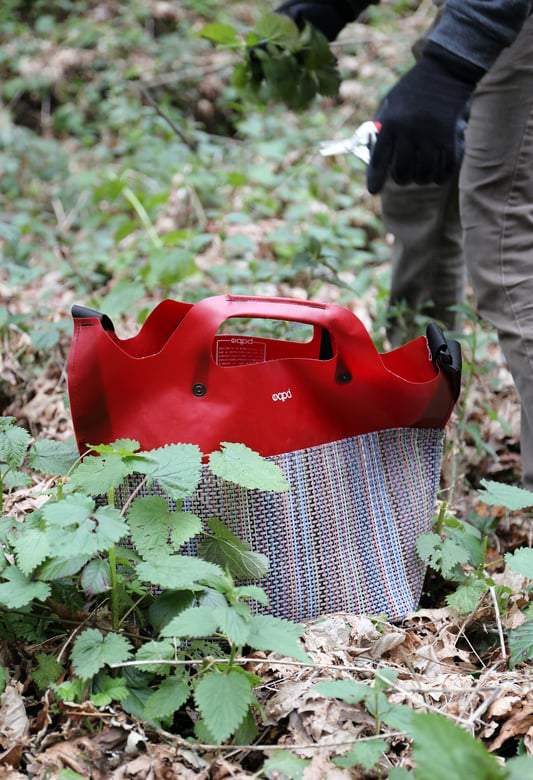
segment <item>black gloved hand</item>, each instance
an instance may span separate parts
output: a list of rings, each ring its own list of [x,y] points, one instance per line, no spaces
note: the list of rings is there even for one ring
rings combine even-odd
[[[287,0],[275,9],[274,13],[282,13],[288,16],[302,29],[307,21],[325,35],[329,41],[333,41],[345,26],[356,19],[358,15],[370,5],[379,3],[381,0]]]
[[[389,173],[395,182],[401,185],[413,182],[419,184],[442,183],[450,176],[460,160],[461,153],[457,146],[457,124],[478,81],[484,73],[483,69],[460,58],[433,42],[429,41],[420,60],[393,88],[384,99],[375,118],[381,125],[367,172],[367,185],[370,193],[375,194],[381,190]]]

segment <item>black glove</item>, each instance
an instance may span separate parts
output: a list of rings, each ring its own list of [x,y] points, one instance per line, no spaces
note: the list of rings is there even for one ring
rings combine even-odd
[[[287,0],[273,11],[287,15],[302,29],[307,21],[325,35],[329,41],[334,40],[345,26],[356,19],[358,15],[370,5],[379,3],[381,0]]]
[[[381,190],[389,173],[395,182],[402,185],[414,182],[418,184],[442,183],[450,176],[460,161],[461,153],[458,138],[458,124],[477,82],[484,73],[483,69],[458,57],[433,42],[429,41],[420,60],[393,88],[384,99],[375,118],[381,125],[367,172],[367,185],[370,193],[375,194]]]

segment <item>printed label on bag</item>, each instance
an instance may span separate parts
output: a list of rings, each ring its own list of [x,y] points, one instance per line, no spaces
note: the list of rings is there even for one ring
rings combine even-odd
[[[288,390],[272,394],[272,400],[275,401],[280,401],[284,402],[290,399],[292,399],[292,395],[290,387]]]
[[[232,336],[230,337],[217,337],[216,342],[216,355],[215,359],[218,366],[226,367],[237,366],[265,362],[266,358],[266,343],[253,337],[239,336]]]

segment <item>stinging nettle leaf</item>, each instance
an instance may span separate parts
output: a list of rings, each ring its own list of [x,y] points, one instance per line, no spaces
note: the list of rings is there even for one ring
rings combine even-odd
[[[144,717],[149,720],[155,721],[167,718],[179,709],[187,700],[190,694],[189,687],[183,680],[173,676],[165,679],[160,683],[159,687],[146,701],[144,708]]]
[[[24,460],[31,438],[28,432],[24,429],[16,425],[16,419],[13,417],[0,417],[0,461],[5,463],[12,468],[17,468],[21,466]]]
[[[50,587],[47,583],[31,580],[27,577],[15,566],[9,566],[2,571],[2,577],[5,581],[0,583],[0,603],[11,609],[16,609],[25,606],[35,599],[43,602],[50,594]]]
[[[279,466],[273,462],[267,460],[243,444],[235,443],[221,442],[221,451],[214,451],[209,457],[209,467],[215,475],[246,488],[268,491],[284,491],[289,489],[289,485]]]
[[[180,500],[192,494],[198,485],[201,476],[202,454],[198,446],[191,444],[176,443],[152,450],[146,453],[147,459],[137,470],[141,472],[157,482],[163,492],[175,500]]]
[[[533,549],[524,547],[516,549],[513,553],[506,553],[504,557],[507,564],[512,571],[520,575],[529,579],[533,579]]]
[[[46,439],[39,440],[35,442],[31,449],[30,458],[30,464],[36,470],[49,475],[60,476],[65,476],[76,462],[79,458],[79,452],[75,440],[71,438],[65,441],[61,441]]]
[[[130,642],[124,637],[115,633],[109,633],[104,637],[98,629],[87,629],[79,635],[73,645],[71,658],[75,673],[82,679],[90,679],[101,669],[106,665],[121,663],[131,657],[132,653]]]
[[[245,717],[249,707],[255,700],[251,686],[246,677],[237,671],[231,671],[226,674],[215,672],[207,674],[201,678],[196,686],[194,696],[196,704],[209,731],[213,736],[216,743],[221,744],[237,729]]]
[[[219,623],[218,610],[208,606],[204,606],[200,605],[191,607],[184,610],[178,615],[170,620],[161,630],[161,636],[173,636],[187,638],[198,638],[209,637],[216,633]]]
[[[510,668],[513,669],[517,663],[527,662],[533,659],[533,620],[528,620],[521,625],[509,632],[508,640],[510,655]]]
[[[305,663],[313,664],[312,660],[304,651],[300,645],[299,641],[305,630],[305,626],[267,615],[253,615],[250,622],[249,634],[247,643],[253,648],[259,650],[269,650],[283,655],[292,657]]]
[[[516,486],[484,479],[480,482],[485,490],[479,491],[480,500],[487,504],[504,506],[510,510],[517,510],[533,506],[533,492]]]
[[[193,557],[175,554],[164,558],[156,563],[144,562],[137,565],[136,570],[141,580],[166,588],[177,590],[197,590],[202,588],[204,582],[208,584],[210,577],[224,577],[224,571],[218,566],[209,562]]]

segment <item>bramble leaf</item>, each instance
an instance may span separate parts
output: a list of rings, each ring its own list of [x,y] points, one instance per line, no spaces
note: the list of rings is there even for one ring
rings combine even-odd
[[[268,491],[284,491],[289,489],[289,485],[279,466],[271,461],[267,460],[243,444],[225,442],[221,442],[221,451],[212,452],[209,457],[209,468],[217,476],[246,488]]]
[[[109,633],[104,637],[98,629],[86,629],[76,640],[73,645],[71,659],[75,673],[82,679],[89,679],[107,664],[121,663],[131,657],[132,653],[130,642],[124,637],[115,633]]]
[[[138,650],[135,657],[137,661],[146,661],[146,664],[139,665],[136,668],[143,671],[155,673],[161,675],[165,675],[170,673],[171,665],[156,663],[149,663],[149,661],[154,661],[171,660],[175,659],[176,651],[174,643],[171,639],[165,639],[161,641],[152,640],[143,644]]]
[[[121,516],[120,511],[114,507],[107,505],[97,509],[93,516],[97,523],[94,531],[96,551],[106,551],[116,544],[127,535],[129,530],[127,524]]]
[[[245,717],[249,707],[255,700],[251,686],[246,676],[237,671],[230,671],[225,674],[217,672],[208,673],[200,679],[195,688],[194,698],[205,724],[212,735],[216,743],[221,744],[236,730]]]
[[[89,520],[94,509],[95,505],[93,499],[86,495],[78,494],[66,495],[61,501],[49,501],[42,507],[42,513],[48,524],[63,528],[73,525],[84,526],[88,524],[92,530],[94,523]]]

